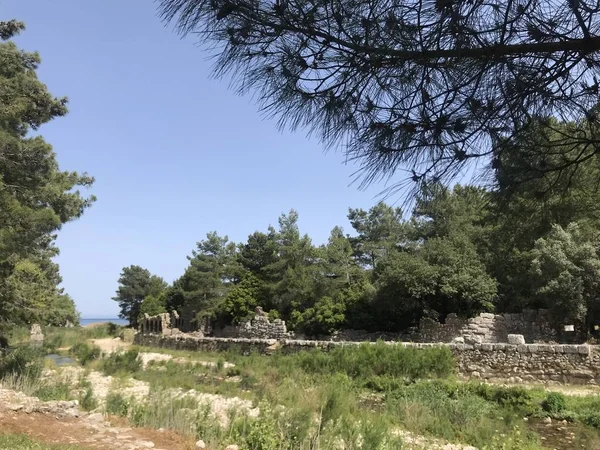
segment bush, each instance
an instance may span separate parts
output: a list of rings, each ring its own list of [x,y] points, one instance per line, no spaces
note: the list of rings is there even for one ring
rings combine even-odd
[[[17,376],[29,379],[38,379],[42,373],[43,365],[42,352],[36,348],[28,346],[24,346],[16,349],[10,352],[0,358],[0,379],[11,376]]]
[[[107,375],[112,375],[116,373],[133,373],[141,370],[141,362],[138,358],[138,351],[132,349],[125,352],[118,352],[110,355],[102,361],[102,370]]]
[[[86,365],[91,362],[95,360],[100,358],[101,354],[101,350],[98,346],[91,345],[85,342],[81,342],[76,344],[70,349],[69,353],[75,356],[82,365]]]
[[[454,372],[454,360],[450,350],[446,347],[419,348],[405,347],[398,345],[388,345],[382,342],[378,342],[374,344],[366,343],[359,345],[336,347],[327,354],[321,351],[301,352],[295,356],[299,365],[308,373],[316,373],[325,375],[333,373],[344,373],[353,378],[367,378],[375,376],[383,376],[398,377],[410,379],[435,378],[447,377]]]
[[[524,409],[529,410],[533,408],[533,398],[530,391],[524,388],[518,387],[500,387],[483,384],[478,384],[476,385],[472,385],[468,388],[470,391],[486,400],[497,403],[502,406],[523,410]]]
[[[79,405],[86,411],[90,411],[96,409],[98,406],[98,402],[93,393],[93,390],[91,386],[88,386],[79,396]]]
[[[47,384],[43,385],[35,391],[33,395],[43,401],[48,401],[69,400],[71,397],[71,388],[69,383],[63,382],[57,382],[59,383]]]
[[[563,412],[566,408],[566,399],[564,395],[560,393],[556,392],[552,392],[547,395],[546,399],[542,403],[542,409],[550,414],[559,414]]]
[[[105,405],[105,409],[108,414],[124,417],[128,415],[130,404],[130,402],[126,399],[119,393],[109,393],[106,398]]]
[[[306,309],[298,318],[297,326],[310,335],[328,335],[341,328],[346,321],[345,313],[346,311],[346,306],[343,302],[335,300],[328,296],[318,299],[313,307]]]
[[[583,420],[586,425],[593,427],[597,429],[600,429],[600,412],[591,412],[584,417]]]

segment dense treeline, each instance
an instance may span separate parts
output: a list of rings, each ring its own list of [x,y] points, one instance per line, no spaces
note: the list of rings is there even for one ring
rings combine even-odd
[[[132,283],[140,287],[139,274],[143,272],[145,281],[138,290],[136,311],[124,313],[125,318],[175,309],[223,324],[239,322],[250,315],[256,306],[260,306],[273,317],[281,317],[295,330],[311,334],[329,333],[342,328],[398,331],[416,324],[421,317],[442,318],[451,311],[467,317],[485,311],[519,311],[525,308],[548,308],[567,322],[585,325],[599,316],[600,261],[597,250],[600,218],[599,164],[593,159],[589,164],[554,180],[534,180],[522,183],[518,189],[490,191],[480,187],[455,185],[451,190],[437,183],[421,189],[409,218],[399,209],[380,202],[368,210],[350,208],[348,216],[353,231],[347,235],[340,226],[333,229],[326,244],[316,245],[298,228],[298,213],[293,210],[279,217],[278,226],[251,233],[245,243],[235,243],[213,231],[206,236],[188,258],[190,262],[183,275],[170,286],[140,267],[124,268],[120,290],[129,288]],[[499,184],[512,167],[507,163],[496,171]],[[139,275],[127,277],[132,271]]]
[[[51,260],[59,253],[55,243],[56,233],[64,223],[78,218],[95,199],[83,197],[76,188],[90,186],[94,179],[84,174],[61,171],[51,146],[42,137],[31,134],[44,124],[67,113],[66,99],[53,97],[42,82],[37,79],[36,70],[40,62],[39,54],[21,51],[14,43],[7,40],[24,29],[24,25],[18,21],[0,22],[0,327],[6,324],[25,324],[35,322],[53,325],[64,325],[67,321],[78,322],[78,316],[72,299],[58,287],[61,281],[58,265]]]

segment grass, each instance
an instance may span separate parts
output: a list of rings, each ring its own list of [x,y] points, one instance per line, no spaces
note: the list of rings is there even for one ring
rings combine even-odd
[[[85,345],[76,346],[73,351],[81,362],[114,377],[115,382],[104,406],[106,413],[127,418],[135,426],[171,429],[183,435],[204,440],[210,448],[221,448],[234,443],[243,448],[260,450],[379,449],[384,450],[401,448],[399,429],[448,442],[473,445],[482,450],[540,450],[544,448],[538,432],[546,433],[547,428],[533,426],[544,417],[569,421],[569,430],[576,433],[577,448],[595,448],[600,438],[600,397],[575,397],[533,389],[458,382],[454,376],[454,364],[451,354],[444,348],[415,349],[378,343],[337,347],[328,353],[313,351],[287,355],[279,353],[269,357],[256,354],[245,356],[235,352],[211,353],[172,351],[133,347],[129,350],[99,358],[86,356],[94,351]],[[246,398],[261,411],[259,417],[250,417],[241,411],[231,410],[226,424],[222,426],[211,416],[211,412],[194,398],[185,396],[174,398],[171,389],[188,390]],[[59,383],[41,388],[36,383],[36,354],[23,350],[10,360],[0,361],[0,366],[15,377],[15,367],[24,368],[33,376],[22,377],[19,382],[32,384],[27,389],[49,399],[63,399],[69,395],[67,387]],[[119,383],[125,384],[132,377],[150,383],[150,395],[145,399],[136,401],[119,393]],[[139,358],[139,351],[168,353],[187,362],[171,360],[151,363],[143,370]],[[90,385],[80,379],[78,397],[83,408],[90,410],[98,408]],[[236,364],[226,368],[225,361]],[[203,361],[215,364],[202,365]]]
[[[70,348],[69,353],[75,357],[79,361],[81,365],[86,365],[95,360],[99,359],[101,355],[101,349],[95,345],[91,345],[86,342],[78,342]]]
[[[26,435],[18,434],[0,434],[0,450],[77,450],[78,447],[68,445],[48,444],[33,440]]]
[[[43,327],[44,339],[43,346],[45,353],[54,353],[59,349],[66,349],[91,339],[98,339],[112,337],[123,336],[128,339],[132,337],[132,331],[128,328],[116,325],[112,323],[107,323],[89,327],[75,327],[71,328],[59,327]],[[26,327],[13,327],[6,332],[10,346],[19,346],[28,345],[30,341],[29,329]]]

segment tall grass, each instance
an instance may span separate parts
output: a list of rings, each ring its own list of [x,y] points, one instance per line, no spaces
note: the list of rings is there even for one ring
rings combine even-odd
[[[437,347],[421,349],[396,345],[388,345],[383,342],[378,342],[374,345],[367,343],[356,345],[337,347],[326,353],[316,350],[309,352],[301,352],[295,355],[291,356],[303,370],[309,373],[329,374],[334,373],[344,373],[351,377],[364,379],[374,376],[385,376],[405,378],[410,380],[426,378],[440,378],[450,376],[454,370],[454,361],[450,350],[446,347]]]
[[[142,364],[138,357],[139,353],[137,349],[130,349],[123,352],[116,352],[109,355],[101,361],[101,369],[106,375],[123,374],[130,374],[141,370]]]

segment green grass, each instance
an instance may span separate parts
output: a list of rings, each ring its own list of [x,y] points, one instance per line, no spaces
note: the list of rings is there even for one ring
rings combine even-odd
[[[73,355],[79,362],[80,364],[85,366],[91,362],[100,358],[101,354],[101,349],[94,345],[89,344],[86,342],[79,342],[72,346],[69,351],[69,354]]]
[[[81,448],[68,445],[48,444],[35,441],[24,435],[18,434],[0,434],[0,450],[78,450]]]

